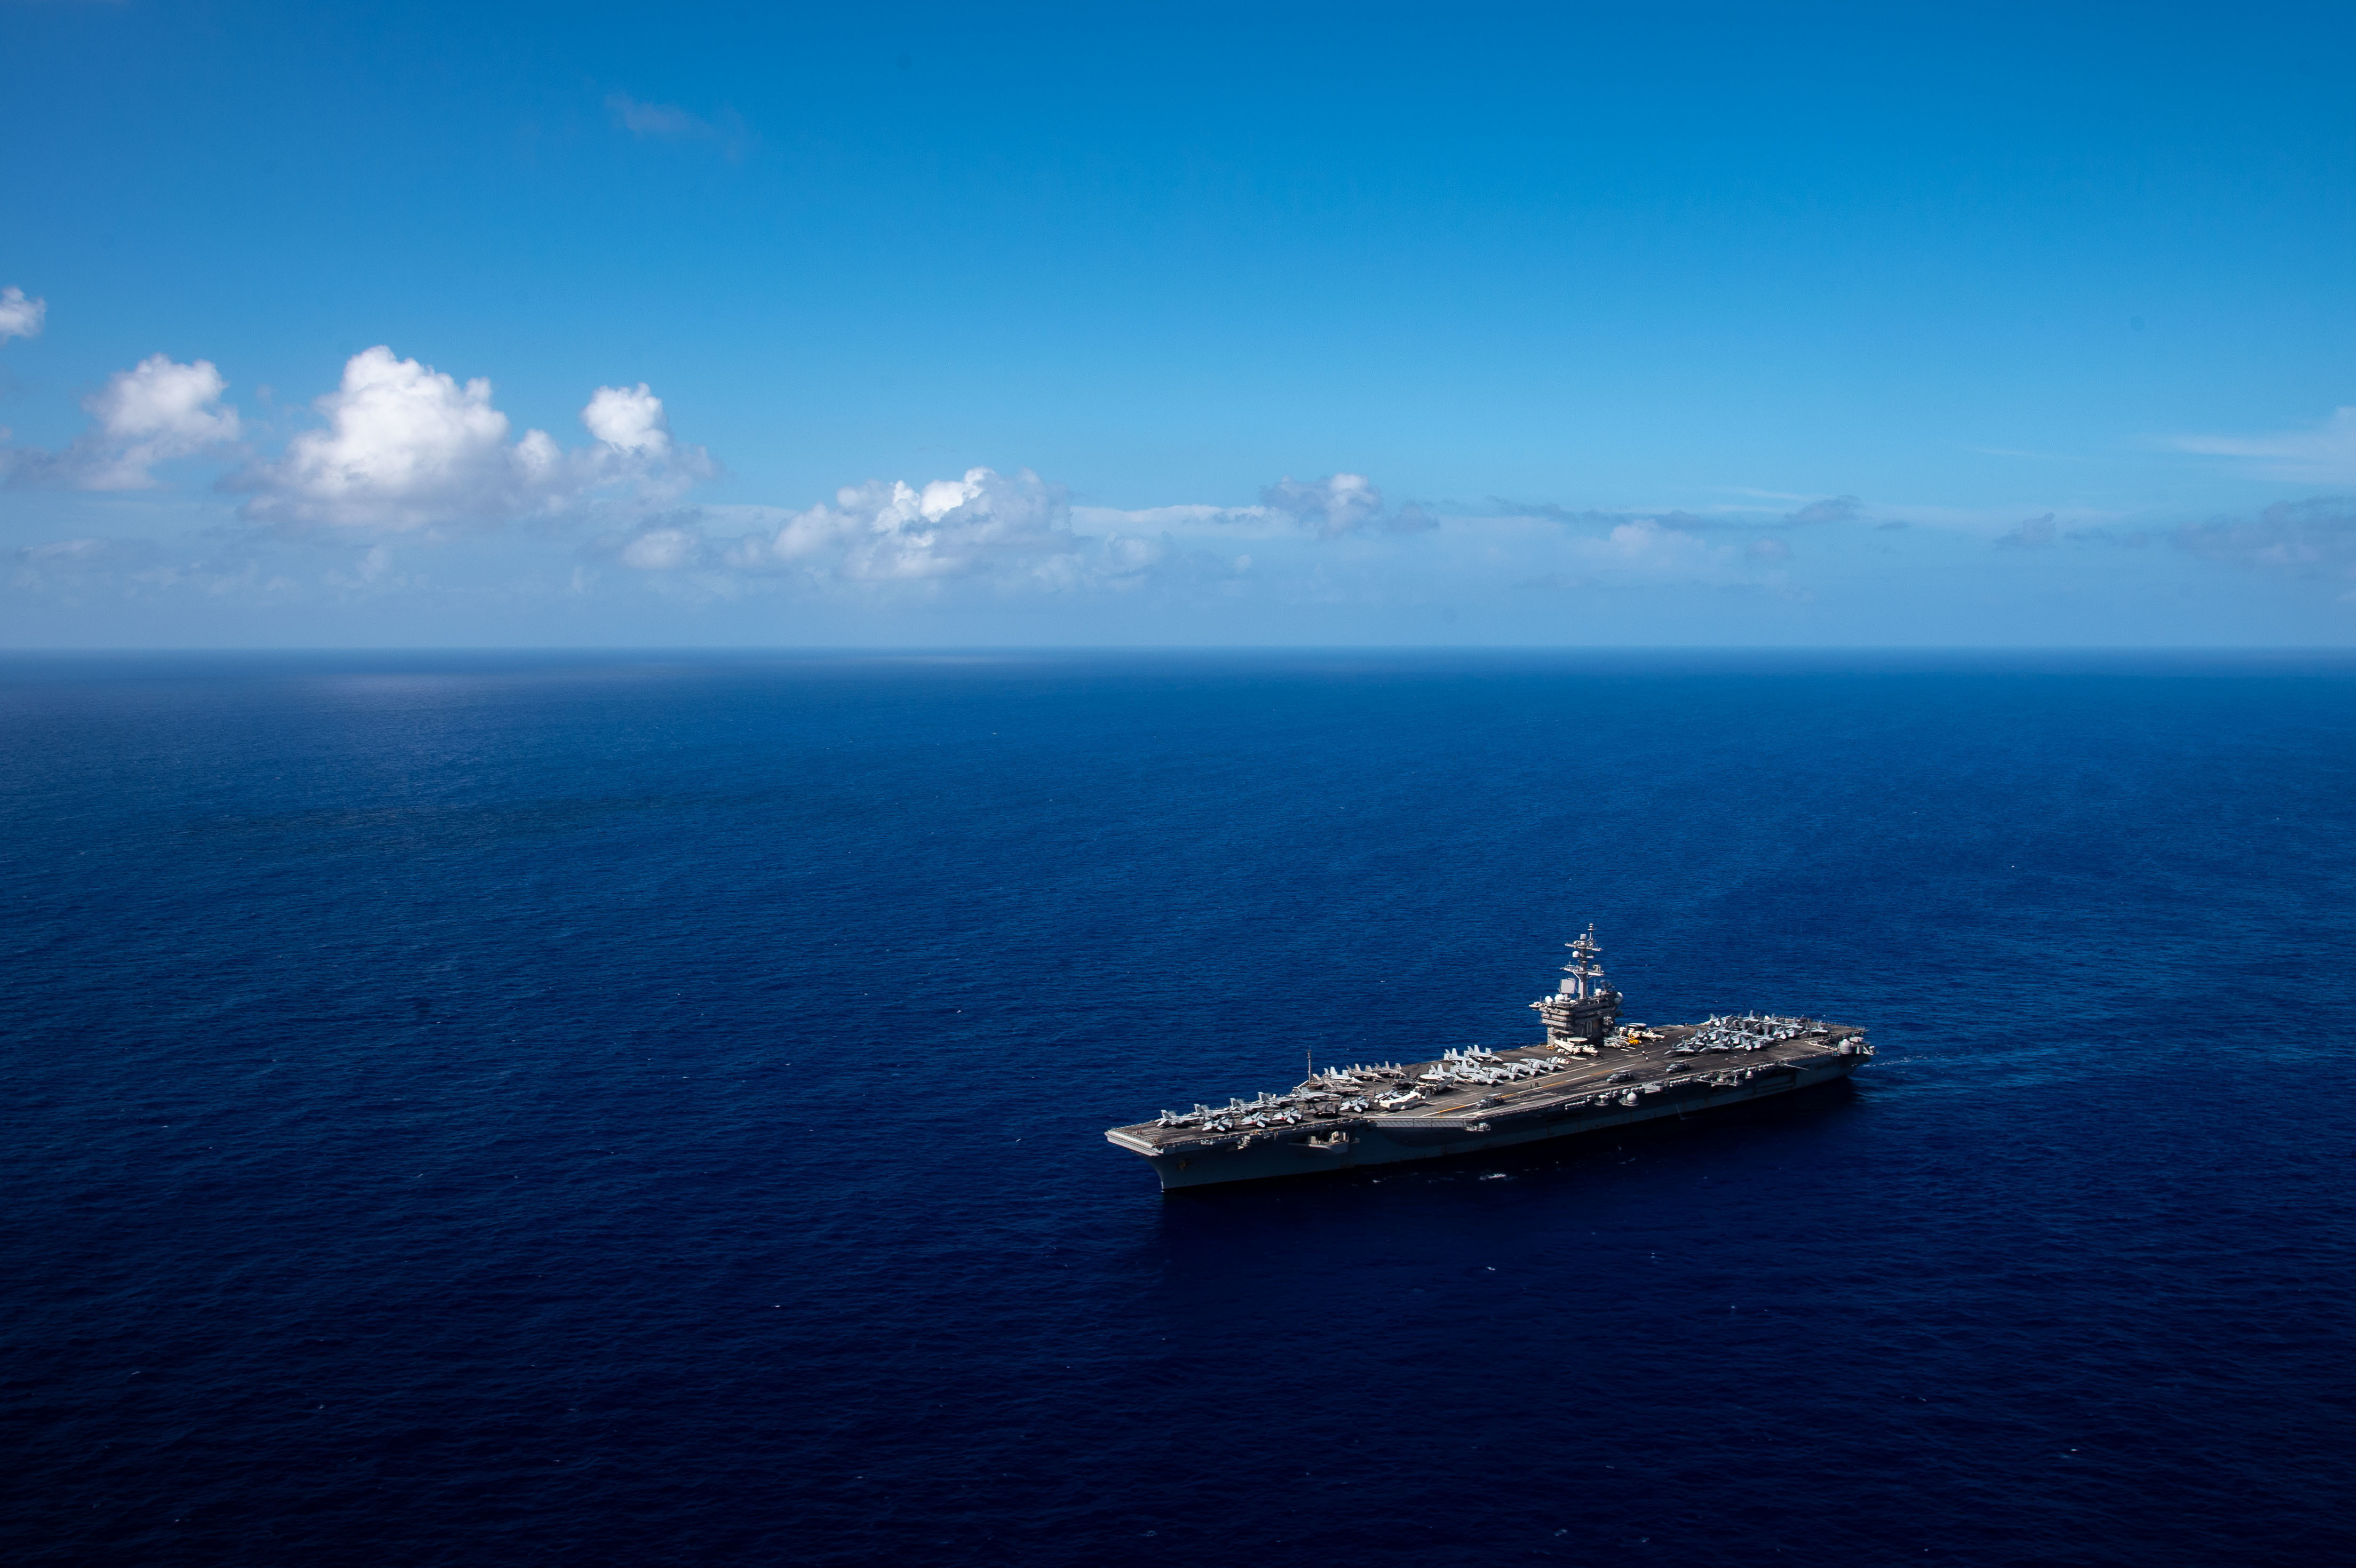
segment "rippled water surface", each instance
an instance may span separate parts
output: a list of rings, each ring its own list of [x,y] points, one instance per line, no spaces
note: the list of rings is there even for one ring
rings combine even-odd
[[[1515,1563],[2323,1563],[2355,1550],[2356,665],[2318,660],[1337,657],[382,657],[13,662],[0,667],[0,1022],[9,1096],[0,1252],[9,1561],[152,1564]],[[1765,1008],[1868,1024],[1882,1052],[1854,1083],[1705,1119],[1494,1157],[1167,1197],[1102,1128],[1341,1062],[1526,1040],[1567,937],[1593,919],[1634,1019]]]

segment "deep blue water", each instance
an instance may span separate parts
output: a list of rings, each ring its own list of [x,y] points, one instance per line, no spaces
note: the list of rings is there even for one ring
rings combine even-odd
[[[2356,1552],[2356,663],[2329,660],[1298,656],[1103,658],[344,656],[333,659],[16,660],[0,667],[0,1027],[5,1027],[5,1560],[150,1564],[1590,1563],[2321,1563]],[[1882,1052],[1855,1083],[1746,1112],[1494,1158],[1166,1197],[1103,1127],[1349,1061],[1524,1039],[1569,935],[1592,919],[1634,1019],[1762,1007],[1868,1024]]]

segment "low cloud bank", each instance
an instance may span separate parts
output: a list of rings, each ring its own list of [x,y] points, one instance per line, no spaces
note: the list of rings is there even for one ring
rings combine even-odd
[[[840,488],[833,501],[798,511],[761,508],[735,509],[735,517],[749,513],[768,526],[732,536],[707,531],[702,516],[659,521],[603,543],[619,564],[642,571],[813,576],[853,582],[888,583],[1012,573],[1053,579],[1056,559],[1078,553],[1086,541],[1071,531],[1069,502],[1065,491],[1025,469],[1011,477],[977,466],[958,479],[934,481],[917,488],[902,482],[874,482]]]
[[[2276,503],[2248,517],[2215,519],[2179,529],[2174,539],[2179,546],[2207,560],[2304,577],[2338,579],[2356,585],[2356,496],[2325,496]],[[2342,596],[2356,600],[2356,589]]]
[[[714,592],[734,578],[791,578],[872,587],[942,585],[958,580],[987,582],[999,590],[1126,590],[1152,581],[1233,581],[1252,571],[1253,557],[1230,553],[1235,542],[1290,539],[1312,544],[1363,534],[1406,535],[1436,531],[1442,519],[1418,503],[1387,509],[1380,488],[1364,475],[1340,473],[1307,482],[1288,476],[1263,489],[1261,505],[1229,507],[1197,503],[1141,508],[1074,507],[1065,488],[1024,468],[1011,475],[975,466],[958,478],[922,484],[873,480],[839,489],[833,501],[798,511],[766,507],[702,507],[658,519],[598,541],[597,551],[626,569],[698,579]],[[758,523],[753,531],[731,531],[730,523]]]
[[[2273,503],[2253,514],[2213,517],[2206,521],[2178,526],[2062,528],[2052,512],[2031,517],[1990,541],[1997,549],[2009,551],[2050,551],[2089,547],[2142,549],[2167,543],[2205,561],[2302,579],[2344,581],[2356,585],[2356,496],[2328,496]],[[2356,603],[2356,589],[2340,596]]]

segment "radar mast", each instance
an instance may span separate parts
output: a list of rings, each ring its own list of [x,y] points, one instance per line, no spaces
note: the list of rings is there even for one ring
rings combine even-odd
[[[1573,959],[1563,966],[1565,975],[1555,994],[1530,1004],[1545,1019],[1549,1043],[1580,1054],[1591,1053],[1615,1021],[1622,997],[1607,982],[1600,960],[1601,950],[1591,922],[1584,933],[1567,944]]]
[[[1574,954],[1573,961],[1562,966],[1569,977],[1562,983],[1558,994],[1584,1001],[1601,990],[1603,984],[1603,970],[1596,960],[1601,949],[1594,936],[1594,927],[1591,922],[1586,931],[1574,941],[1566,944]]]

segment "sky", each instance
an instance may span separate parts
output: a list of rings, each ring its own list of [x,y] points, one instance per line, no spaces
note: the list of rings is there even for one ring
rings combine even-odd
[[[2346,646],[2356,638],[2356,16],[2347,6],[964,5],[230,5],[0,1],[0,647],[1221,645]]]

